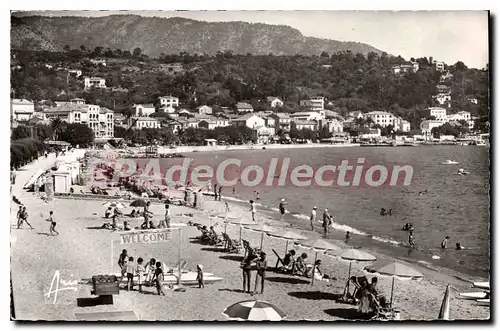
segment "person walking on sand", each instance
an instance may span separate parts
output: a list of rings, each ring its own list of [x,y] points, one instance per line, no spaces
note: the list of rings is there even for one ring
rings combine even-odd
[[[280,203],[279,205],[279,209],[281,216],[281,220],[285,219],[284,218],[285,212],[286,212],[285,210],[285,206],[287,203],[284,198],[282,198]]]
[[[450,238],[449,236],[445,236],[445,237],[442,242],[441,244],[441,248],[444,249],[447,247],[448,238],[449,240]]]
[[[218,192],[218,200],[221,201],[222,193],[223,189],[222,185],[219,185]]]
[[[203,266],[200,264],[198,264],[197,267],[197,276],[196,280],[198,281],[198,288],[204,288],[203,273]]]
[[[17,219],[17,229],[20,229],[22,227],[23,221],[22,214],[23,216],[23,207],[24,206],[20,205],[16,215]]]
[[[253,200],[250,200],[250,209],[252,216],[252,221],[255,222],[256,207]]]
[[[55,220],[54,219],[53,215],[53,211],[50,211],[49,216],[49,217],[46,221],[51,223],[50,226],[49,230],[51,235],[53,235],[54,231],[58,236],[59,234],[59,232],[55,230],[55,228],[57,224]]]
[[[260,292],[257,292],[257,286],[260,280],[261,285],[261,289],[260,294],[264,294],[265,273],[267,268],[266,252],[261,252],[260,254],[260,258],[256,263],[257,272],[255,282],[255,286],[254,291],[257,295]]]
[[[30,223],[28,221],[28,214],[26,208],[26,206],[24,206],[22,210],[21,216],[22,222],[25,222],[32,230],[34,229]]]
[[[317,208],[318,207],[314,206],[311,212],[310,219],[311,230],[314,231],[314,223],[316,220],[317,212]]]
[[[324,230],[324,234],[325,236],[328,235],[328,229],[331,223],[331,216],[329,213],[327,208],[324,209],[323,218],[323,223],[322,225]]]

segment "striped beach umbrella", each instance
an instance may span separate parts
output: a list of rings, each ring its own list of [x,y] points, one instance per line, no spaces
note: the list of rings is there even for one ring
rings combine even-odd
[[[449,320],[450,316],[450,285],[447,285],[444,295],[439,314],[438,319],[445,320]]]
[[[246,300],[234,304],[228,307],[223,311],[222,315],[227,318],[231,320],[242,321],[280,321],[286,317],[286,314],[280,309],[270,303],[265,301],[253,300]]]
[[[125,208],[125,207],[122,203],[118,202],[107,202],[102,205],[105,207],[121,208]]]

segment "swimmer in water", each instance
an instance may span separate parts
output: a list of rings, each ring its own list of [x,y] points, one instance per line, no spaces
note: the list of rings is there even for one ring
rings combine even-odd
[[[418,192],[420,193],[419,194],[420,196],[426,194],[427,193],[427,189],[423,191]]]
[[[391,209],[389,209],[388,214],[391,215],[393,214],[393,210]]]
[[[347,231],[346,234],[345,238],[346,240],[350,239],[350,231]]]
[[[462,250],[466,248],[464,247],[460,244],[460,243],[456,243],[456,250]]]
[[[385,216],[386,215],[386,211],[385,208],[381,208],[380,215]]]
[[[449,236],[445,236],[445,237],[441,244],[441,248],[445,249],[447,246],[448,239],[450,239],[450,237]]]

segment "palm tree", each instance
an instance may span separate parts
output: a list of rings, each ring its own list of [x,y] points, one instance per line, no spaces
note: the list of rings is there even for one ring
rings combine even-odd
[[[57,139],[60,130],[62,129],[63,125],[63,121],[59,118],[53,118],[51,121],[52,132],[52,136],[53,140],[57,140],[56,137]]]

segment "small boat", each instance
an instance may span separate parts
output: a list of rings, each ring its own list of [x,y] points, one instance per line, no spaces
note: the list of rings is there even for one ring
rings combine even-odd
[[[473,287],[476,288],[488,290],[490,290],[490,283],[488,282],[473,282]]]
[[[459,162],[452,160],[445,160],[447,161],[441,163],[444,165],[452,165],[459,164]]]
[[[487,298],[488,294],[485,292],[470,292],[466,293],[461,293],[459,294],[462,299],[470,299],[474,300],[483,299]]]
[[[466,170],[461,168],[461,169],[458,170],[457,174],[460,175],[467,175],[471,173]]]
[[[481,305],[490,305],[490,299],[477,299],[476,301]]]

